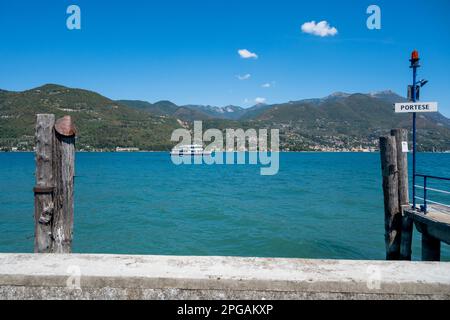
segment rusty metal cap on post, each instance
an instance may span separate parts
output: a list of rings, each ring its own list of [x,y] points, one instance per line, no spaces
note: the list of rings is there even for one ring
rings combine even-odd
[[[71,116],[64,116],[64,117],[57,120],[55,124],[55,129],[57,133],[63,136],[70,137],[76,135],[76,128],[71,118]]]

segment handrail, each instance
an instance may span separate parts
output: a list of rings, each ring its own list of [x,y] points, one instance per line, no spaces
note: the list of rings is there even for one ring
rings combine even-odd
[[[417,174],[414,176],[419,177],[424,177],[434,179],[441,180],[450,181],[450,178],[442,177],[435,176],[429,175]]]
[[[427,202],[439,205],[446,207],[449,207],[450,209],[450,205],[444,204],[439,202],[433,201],[428,199]],[[416,199],[423,200],[424,200],[426,199],[416,196]]]
[[[437,193],[449,194],[450,196],[450,192],[448,191],[432,188],[428,187],[427,189],[430,191],[439,192]],[[416,188],[424,189],[424,187],[419,185],[415,185]]]
[[[423,197],[421,197],[415,196],[416,193],[414,192],[414,200],[418,199],[419,200],[423,200],[423,206],[421,209],[425,214],[427,213],[427,209],[428,203],[431,203],[443,206],[448,207],[450,208],[450,205],[439,202],[434,201],[429,199],[428,196],[428,191],[436,192],[450,195],[450,191],[442,190],[434,188],[429,188],[427,185],[428,180],[433,180],[450,181],[450,178],[434,176],[421,174],[416,174],[415,177],[419,177],[423,178],[423,186],[418,185],[414,184],[413,186],[414,190],[417,188],[423,189]]]

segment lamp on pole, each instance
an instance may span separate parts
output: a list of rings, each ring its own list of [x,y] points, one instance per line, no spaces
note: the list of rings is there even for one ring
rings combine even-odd
[[[415,189],[416,181],[415,182],[416,174],[416,111],[413,114],[413,183],[412,181],[413,187],[413,208],[416,209],[416,196],[415,192],[416,188]],[[416,102],[416,86],[417,70],[420,66],[418,61],[420,60],[418,50],[413,50],[410,61],[412,65],[409,67],[413,69],[413,77],[412,92],[411,96],[412,98],[412,102]]]
[[[428,83],[428,81],[424,79],[417,81],[417,69],[420,67],[419,62],[420,60],[418,51],[414,50],[411,55],[410,66],[413,70],[413,84],[408,86],[408,102],[395,103],[394,105],[395,113],[413,113],[413,180],[412,178],[413,186],[412,185],[413,202],[412,206],[415,211],[416,207],[416,178],[417,176],[416,171],[417,141],[416,132],[417,112],[438,112],[438,102],[416,102],[420,96],[420,89]],[[405,147],[406,150],[402,152],[408,152],[408,148]],[[405,142],[401,142],[403,143],[408,144]]]

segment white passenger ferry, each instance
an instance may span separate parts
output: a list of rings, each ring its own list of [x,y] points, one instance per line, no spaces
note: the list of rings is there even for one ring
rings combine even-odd
[[[205,151],[202,145],[198,145],[194,144],[195,145],[190,145],[178,146],[172,149],[171,154],[171,155],[180,156],[194,156],[211,155],[212,151]]]

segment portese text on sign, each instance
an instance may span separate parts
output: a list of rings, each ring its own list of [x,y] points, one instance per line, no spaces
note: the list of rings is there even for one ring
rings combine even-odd
[[[422,112],[437,112],[438,110],[438,103],[436,102],[406,102],[404,103],[396,103],[395,106],[395,112],[398,113],[403,113]]]

